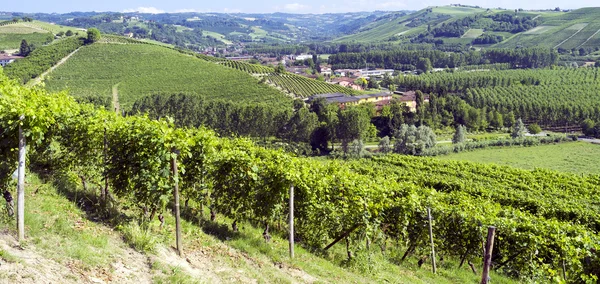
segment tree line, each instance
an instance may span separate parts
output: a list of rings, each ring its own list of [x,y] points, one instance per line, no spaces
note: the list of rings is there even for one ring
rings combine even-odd
[[[407,51],[403,50],[385,51],[380,51],[357,53],[341,53],[329,56],[328,62],[335,69],[340,69],[349,68],[353,69],[364,68],[365,64],[374,67],[403,70],[406,65],[417,66],[419,61],[423,58],[429,59],[433,68],[453,68],[468,65],[472,65],[502,63],[509,63],[514,68],[540,68],[550,66],[556,64],[558,60],[558,53],[554,50],[539,48],[521,48],[519,49],[492,49],[480,51],[472,51],[461,53],[447,53],[440,51],[433,50]]]

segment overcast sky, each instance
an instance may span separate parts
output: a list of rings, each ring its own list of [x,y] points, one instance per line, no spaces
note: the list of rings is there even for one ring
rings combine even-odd
[[[25,12],[54,12],[63,13],[75,11],[110,11],[121,12],[136,11],[152,13],[173,12],[195,12],[260,13],[285,12],[296,13],[321,13],[384,10],[388,11],[405,10],[418,10],[429,6],[446,5],[453,3],[459,3],[467,5],[477,5],[487,8],[501,7],[512,9],[518,8],[529,9],[549,9],[557,7],[564,9],[572,9],[586,7],[600,6],[600,2],[596,0],[574,0],[570,1],[558,0],[533,1],[513,0],[381,0],[330,0],[326,1],[318,0],[257,0],[253,1],[241,0],[202,1],[180,0],[135,0],[131,1],[117,0],[84,1],[44,0],[32,0],[24,1],[6,0],[0,7],[0,11]]]

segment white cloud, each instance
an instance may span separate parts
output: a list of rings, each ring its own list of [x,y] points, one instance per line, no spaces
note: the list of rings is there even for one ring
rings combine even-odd
[[[139,7],[135,9],[127,9],[122,12],[126,12],[124,13],[136,12],[153,14],[167,13],[165,11],[154,7]]]
[[[293,3],[289,4],[285,4],[283,7],[283,10],[291,12],[297,12],[310,9],[311,7],[309,6],[297,3]]]

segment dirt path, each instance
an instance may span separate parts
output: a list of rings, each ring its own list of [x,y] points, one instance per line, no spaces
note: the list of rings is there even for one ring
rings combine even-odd
[[[51,72],[58,67],[68,60],[71,56],[81,49],[79,48],[74,51],[62,59],[49,69],[36,78],[29,81],[26,85],[29,86],[33,86],[37,85],[42,82],[45,77]]]
[[[118,93],[118,85],[121,83],[116,83],[112,88],[112,104],[114,109],[116,113],[119,113],[120,111],[120,107]]]

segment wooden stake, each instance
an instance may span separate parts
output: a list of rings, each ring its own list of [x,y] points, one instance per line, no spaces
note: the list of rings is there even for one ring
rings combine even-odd
[[[567,280],[566,275],[566,268],[565,261],[563,258],[562,263],[562,269],[563,279],[566,281]]]
[[[108,176],[108,172],[107,168],[108,164],[108,149],[107,134],[107,130],[105,126],[104,131],[104,140],[103,138],[104,146],[104,152],[104,180],[105,182],[104,189],[101,193],[101,195],[102,199],[106,202],[108,199],[108,191],[109,185]]]
[[[432,225],[432,221],[431,210],[428,206],[427,211],[429,223],[429,231],[431,246],[431,253],[432,261],[433,273],[436,274],[436,268],[435,251],[433,238]]]
[[[181,258],[183,255],[183,250],[181,242],[181,237],[180,214],[179,194],[178,183],[178,179],[177,158],[178,151],[174,150],[174,154],[175,154],[172,158],[172,167],[174,182],[174,207],[176,222],[176,243],[178,254]]]
[[[24,226],[24,217],[25,195],[25,190],[24,186],[25,182],[26,150],[26,139],[23,133],[21,125],[19,125],[19,142],[18,163],[17,176],[18,174],[17,197],[17,218],[18,240],[19,242],[23,241],[25,237]],[[25,118],[21,115],[20,119],[21,121]]]
[[[289,195],[290,193],[289,206],[289,250],[290,258],[294,259],[294,187],[295,186],[291,185]]]
[[[491,262],[493,248],[495,231],[496,227],[491,226],[489,227],[488,228],[488,233],[485,252],[484,259],[484,263],[482,277],[481,284],[487,284],[489,280],[489,273]]]
[[[337,243],[341,240],[345,238],[351,233],[359,227],[360,227],[360,224],[357,224],[355,225],[346,231],[344,232],[331,243],[324,248],[325,252],[327,250]]]

